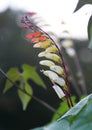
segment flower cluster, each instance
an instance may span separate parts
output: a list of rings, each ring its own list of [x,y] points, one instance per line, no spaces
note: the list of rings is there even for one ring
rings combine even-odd
[[[23,17],[22,18],[22,24],[24,24],[22,28],[25,29],[29,28],[31,29],[31,33],[28,34],[24,37],[28,40],[30,40],[30,42],[34,44],[33,47],[36,48],[42,48],[43,51],[38,54],[38,57],[44,57],[47,59],[45,60],[41,60],[40,63],[41,65],[49,67],[48,68],[48,70],[41,70],[41,72],[50,79],[53,85],[54,86],[52,86],[56,93],[60,99],[65,98],[67,99],[68,106],[71,107],[72,105],[72,104],[69,88],[68,80],[65,66],[63,58],[60,50],[58,46],[52,38],[45,32],[40,28],[37,26],[31,21],[30,22],[29,16],[31,17],[35,14],[31,13],[29,13]]]

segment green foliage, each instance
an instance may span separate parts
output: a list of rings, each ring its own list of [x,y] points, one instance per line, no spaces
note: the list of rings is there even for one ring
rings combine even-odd
[[[19,72],[17,68],[12,68],[6,73],[7,75],[8,78],[9,76],[10,80],[11,78],[14,83],[17,81],[20,81],[21,77]],[[7,78],[6,82],[5,87],[3,91],[3,93],[7,92],[12,86],[13,88],[13,85]]]
[[[87,4],[92,4],[92,0],[79,0],[79,1],[74,12],[78,10],[83,6]]]
[[[24,110],[26,110],[26,108],[28,104],[31,99],[31,96],[30,96],[26,94],[24,94],[26,93],[18,89],[18,95],[22,103],[23,109]],[[31,86],[26,82],[25,83],[24,88],[26,92],[32,95],[33,95],[33,91]],[[20,87],[23,89],[23,85],[21,83]]]
[[[65,114],[65,111],[66,113],[69,109],[67,103],[67,101],[65,99],[62,103],[61,101],[59,108],[58,107],[57,111],[58,112],[54,114],[52,119],[53,121],[59,118],[59,115],[57,113],[59,113],[61,115]],[[71,97],[73,104],[74,106],[76,104],[76,100],[75,96],[73,96]]]
[[[28,65],[27,64],[23,64],[22,66],[23,72],[23,78],[24,76],[26,81],[29,79],[33,80],[35,83],[45,88],[47,87],[45,85],[41,78],[36,71],[36,68]]]
[[[16,85],[21,89],[18,89],[18,95],[22,103],[23,109],[24,110],[25,110],[28,104],[32,97],[33,93],[32,87],[31,86],[28,82],[29,79],[33,80],[34,82],[40,86],[42,86],[44,89],[45,85],[38,73],[36,72],[36,68],[28,65],[27,64],[23,64],[22,67],[23,71],[21,74],[17,68],[11,68],[6,74],[8,77],[12,82],[10,82],[7,78],[6,82],[5,87],[3,91],[3,93],[5,93],[14,86],[16,86]],[[16,80],[17,81],[19,82],[19,86],[16,84]]]
[[[89,44],[88,48],[92,50],[92,17],[91,15],[88,25],[88,32],[89,40]]]
[[[39,128],[38,128],[32,130],[45,130],[43,129],[48,130],[62,130],[60,129],[67,130],[92,130],[92,94],[83,99],[72,108],[63,116],[61,118],[54,122],[46,126]]]
[[[53,116],[52,121],[57,120],[60,116],[56,113],[59,113],[61,116],[65,114],[69,109],[67,103],[67,101],[65,100],[62,102],[61,102],[59,107],[56,112]],[[71,97],[73,104],[74,105],[76,105],[77,101],[76,103],[76,97],[74,96]],[[87,96],[84,95],[80,97],[80,100],[84,98],[85,97]]]

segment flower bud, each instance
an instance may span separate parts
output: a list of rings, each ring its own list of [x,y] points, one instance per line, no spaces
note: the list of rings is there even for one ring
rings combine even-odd
[[[43,69],[43,74],[50,78],[53,83],[58,77],[58,76],[55,72],[48,70],[44,71]]]
[[[36,43],[33,47],[36,48],[45,48],[49,47],[52,43],[51,40],[47,39],[46,41]]]
[[[50,66],[54,66],[55,65],[54,62],[53,62],[49,60],[43,60],[39,62],[39,64],[44,65],[50,67]]]
[[[58,50],[55,45],[53,45],[49,47],[46,49],[46,52],[58,52]]]
[[[38,57],[43,57],[48,53],[45,51],[41,52],[38,54]]]
[[[53,87],[53,88],[57,94],[60,99],[62,99],[65,95],[63,91],[62,90],[58,85],[54,84]]]
[[[43,71],[43,74],[47,76],[47,78],[48,76],[50,80],[54,83],[56,83],[62,87],[66,85],[64,84],[66,84],[64,79],[58,76],[55,72],[48,70],[47,71]]]
[[[66,76],[65,75],[63,68],[57,65],[52,65],[54,66],[50,66],[50,69],[55,72],[58,73],[58,74],[64,76],[62,75]]]
[[[56,54],[52,53],[48,53],[44,56],[47,58],[59,63],[61,62],[61,58]]]

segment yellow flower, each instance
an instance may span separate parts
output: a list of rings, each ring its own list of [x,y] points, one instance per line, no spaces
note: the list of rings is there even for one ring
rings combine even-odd
[[[43,57],[43,56],[47,58],[57,62],[60,63],[61,62],[61,58],[56,54],[52,53],[49,53],[45,51],[41,52],[38,54],[38,57]]]
[[[51,40],[47,39],[46,41],[36,43],[33,47],[36,48],[45,48],[49,47],[52,43]]]
[[[58,52],[58,50],[55,45],[52,45],[46,49],[46,52]]]

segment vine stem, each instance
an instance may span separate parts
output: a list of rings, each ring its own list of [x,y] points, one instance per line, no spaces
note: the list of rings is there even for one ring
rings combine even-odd
[[[34,99],[34,100],[42,105],[47,108],[51,111],[55,113],[59,116],[61,116],[61,114],[57,112],[57,110],[48,104],[44,101],[35,96],[34,96],[29,93],[25,91],[25,89],[20,88],[18,84],[14,82],[13,83],[13,79],[12,81],[0,67],[0,71],[4,76],[4,77],[12,83],[15,87],[19,89],[26,94]]]

